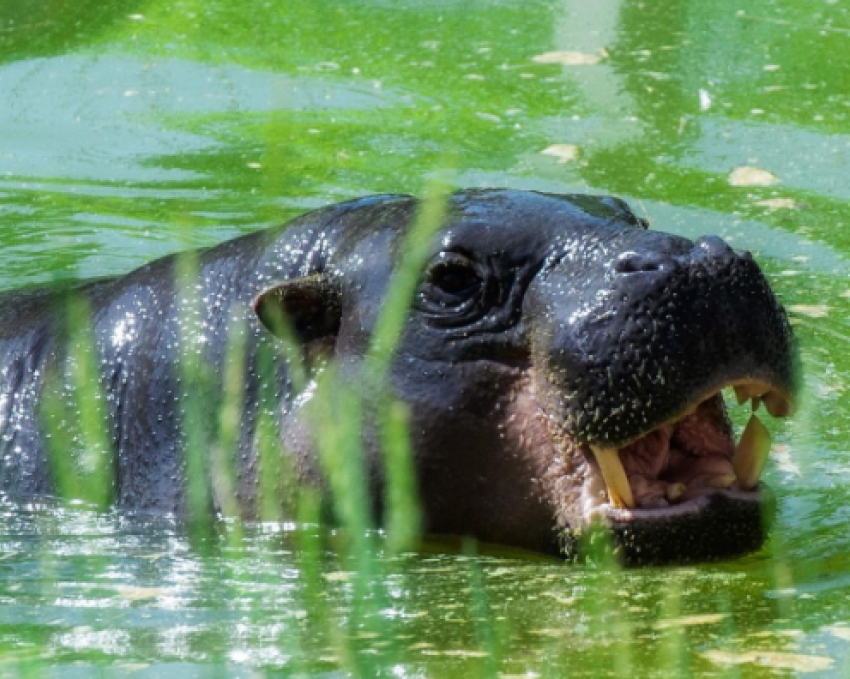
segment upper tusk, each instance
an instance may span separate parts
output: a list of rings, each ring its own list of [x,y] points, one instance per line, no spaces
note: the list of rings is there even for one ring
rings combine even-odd
[[[619,458],[618,449],[591,446],[607,488],[610,502],[616,507],[625,508],[632,508],[636,506],[632,491],[625,471]]]

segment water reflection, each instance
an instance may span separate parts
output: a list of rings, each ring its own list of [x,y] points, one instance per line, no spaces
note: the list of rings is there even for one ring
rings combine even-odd
[[[266,114],[276,110],[304,111],[369,110],[412,106],[412,98],[368,83],[356,85],[310,75],[289,76],[271,71],[170,59],[150,59],[115,56],[65,56],[48,59],[26,59],[0,68],[0,126],[7,137],[2,154],[4,174],[21,179],[43,178],[72,180],[75,193],[86,193],[89,182],[119,184],[114,195],[103,186],[93,188],[96,195],[140,196],[138,183],[168,184],[202,176],[198,171],[147,164],[158,157],[211,150],[221,145],[214,128],[185,130],[168,123],[170,118],[217,114],[221,116]],[[175,197],[166,187],[158,187],[164,198]],[[42,183],[34,189],[48,189]]]
[[[613,668],[609,647],[619,647],[639,666],[651,666],[669,634],[685,634],[697,648],[721,635],[740,637],[774,619],[779,601],[811,598],[811,591],[782,592],[764,599],[749,597],[767,584],[756,560],[743,569],[689,569],[621,573],[524,560],[459,555],[383,557],[385,575],[373,594],[385,602],[371,614],[379,619],[376,631],[344,625],[354,603],[351,586],[356,575],[339,562],[335,551],[328,552],[321,573],[321,588],[309,590],[294,542],[296,525],[264,524],[250,527],[236,551],[227,541],[204,548],[190,547],[173,524],[163,520],[99,514],[85,509],[3,504],[4,535],[0,536],[0,563],[4,576],[0,593],[0,638],[11,660],[23,662],[34,639],[53,663],[109,664],[116,668],[153,664],[161,671],[215,663],[228,668],[259,667],[321,672],[345,662],[340,653],[365,654],[374,667],[404,667],[403,677],[474,669],[493,656],[481,645],[478,597],[483,596],[504,671],[513,672],[542,662],[571,667],[577,659],[592,662],[602,675]],[[640,648],[630,642],[649,633],[659,639]],[[676,591],[675,608],[668,596]]]

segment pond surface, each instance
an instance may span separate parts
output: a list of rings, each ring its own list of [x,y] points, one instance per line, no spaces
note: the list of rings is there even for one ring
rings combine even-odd
[[[0,288],[124,272],[165,252],[212,243],[280,222],[319,205],[374,192],[421,192],[436,176],[460,186],[497,186],[620,194],[658,228],[690,236],[713,233],[755,253],[790,312],[801,342],[806,384],[802,411],[793,421],[772,423],[776,444],[765,478],[779,496],[780,515],[767,547],[748,558],[722,564],[631,571],[466,553],[382,556],[381,536],[373,536],[379,557],[365,576],[335,551],[324,554],[310,525],[261,524],[196,545],[168,521],[143,521],[72,506],[0,504],[0,674],[5,677],[240,677],[275,676],[512,677],[820,674],[845,677],[850,671],[850,183],[850,8],[837,0],[691,0],[433,1],[96,0],[46,0],[0,4]]]

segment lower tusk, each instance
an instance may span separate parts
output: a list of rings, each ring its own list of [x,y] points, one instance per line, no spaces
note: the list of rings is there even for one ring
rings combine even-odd
[[[758,484],[767,460],[771,445],[770,434],[758,418],[754,414],[749,421],[736,448],[732,463],[739,486],[746,491],[755,488]]]
[[[610,502],[616,507],[623,508],[635,508],[635,502],[627,476],[621,462],[616,448],[591,447],[596,458],[608,492]]]
[[[727,489],[736,481],[736,475],[732,473],[724,474],[707,479],[705,485],[708,487],[716,489]]]
[[[667,485],[665,492],[666,499],[671,502],[673,502],[681,498],[686,490],[686,486],[682,483],[672,483]]]

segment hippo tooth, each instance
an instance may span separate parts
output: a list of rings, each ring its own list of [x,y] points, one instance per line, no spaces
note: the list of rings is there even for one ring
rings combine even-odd
[[[791,403],[776,391],[771,391],[764,394],[763,399],[766,407],[771,416],[775,418],[786,417],[791,413]]]
[[[610,502],[615,506],[621,508],[635,508],[635,502],[627,476],[621,462],[616,448],[606,448],[593,446],[592,448],[607,488]]]
[[[678,483],[674,483],[668,484],[665,491],[665,495],[668,501],[672,502],[677,500],[683,495],[686,490],[685,484],[676,482]]]
[[[751,399],[752,411],[754,414],[759,408],[761,404],[761,398],[759,397],[754,397]]]
[[[757,486],[764,467],[766,463],[771,444],[770,434],[758,418],[752,415],[736,448],[732,464],[740,487],[746,491]]]
[[[719,475],[705,480],[705,486],[710,488],[721,489],[727,489],[736,481],[736,475],[733,473]]]
[[[742,405],[751,400],[757,401],[765,394],[769,391],[769,388],[756,384],[745,384],[743,385],[737,385],[733,387],[738,405]]]

